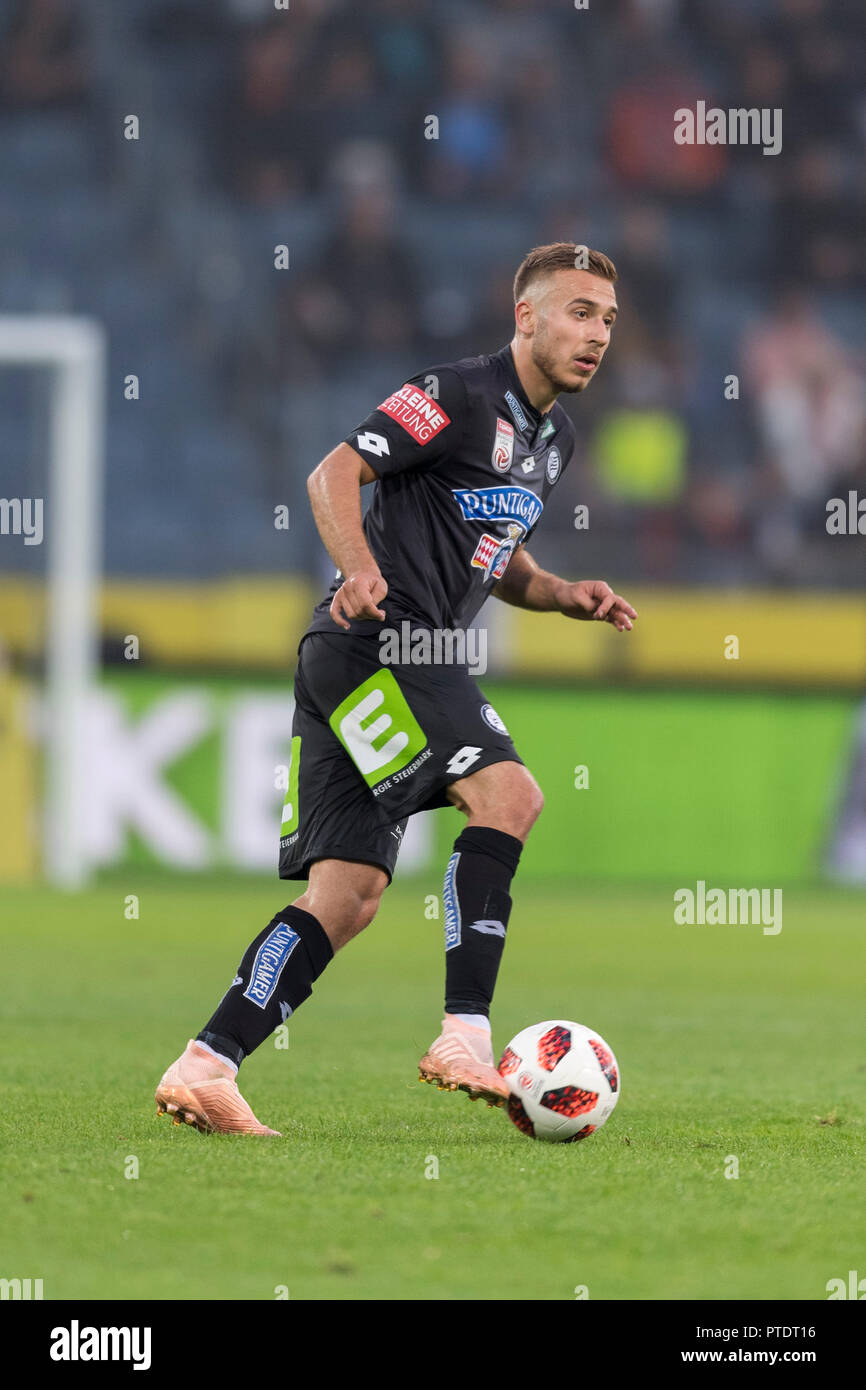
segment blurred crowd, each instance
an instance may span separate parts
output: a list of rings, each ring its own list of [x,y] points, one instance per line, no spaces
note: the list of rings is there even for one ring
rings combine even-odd
[[[860,584],[863,559],[824,529],[826,499],[866,483],[866,8],[851,0],[592,0],[581,10],[567,0],[296,0],[284,11],[269,0],[9,0],[0,6],[0,173],[7,191],[42,220],[58,207],[50,250],[25,216],[3,230],[0,283],[6,306],[96,312],[107,322],[118,371],[143,361],[143,380],[158,383],[134,422],[115,399],[110,402],[109,565],[124,570],[315,566],[316,538],[299,534],[290,555],[252,537],[274,500],[303,505],[303,476],[400,379],[428,365],[499,348],[512,337],[512,274],[529,247],[561,238],[597,245],[617,262],[621,311],[610,356],[589,393],[563,401],[578,426],[579,451],[536,547],[542,559],[570,572],[602,566],[624,580]],[[696,106],[782,109],[783,149],[673,143],[673,111]],[[119,129],[127,112],[141,113],[141,139],[125,143]],[[123,515],[137,507],[150,522],[123,542]],[[571,521],[574,502],[590,505],[590,529],[575,534]],[[288,246],[289,270],[274,270],[274,245]],[[200,519],[207,541],[183,547]]]

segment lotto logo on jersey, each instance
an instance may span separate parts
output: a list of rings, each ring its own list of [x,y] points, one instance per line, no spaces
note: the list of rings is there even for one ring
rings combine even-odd
[[[407,383],[381,403],[378,409],[392,417],[420,444],[426,444],[450,423],[450,418],[433,398],[412,384]]]
[[[496,430],[491,459],[494,468],[500,472],[506,472],[512,466],[514,446],[514,427],[507,421],[497,417]]]

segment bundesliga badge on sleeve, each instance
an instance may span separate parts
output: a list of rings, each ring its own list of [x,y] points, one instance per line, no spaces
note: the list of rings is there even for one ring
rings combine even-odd
[[[492,464],[496,470],[503,473],[509,470],[513,462],[514,440],[514,427],[507,421],[497,417],[496,431],[492,455]]]

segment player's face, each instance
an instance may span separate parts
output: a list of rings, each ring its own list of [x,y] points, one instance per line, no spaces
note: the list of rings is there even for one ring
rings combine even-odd
[[[549,277],[537,302],[530,348],[533,362],[548,379],[557,392],[579,392],[585,389],[595,375],[608,346],[617,311],[616,294],[612,283],[587,271],[577,270],[562,270]]]

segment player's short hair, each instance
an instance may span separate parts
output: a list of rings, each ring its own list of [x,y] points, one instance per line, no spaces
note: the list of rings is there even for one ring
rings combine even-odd
[[[530,284],[551,272],[561,269],[583,269],[613,283],[617,281],[617,272],[612,261],[602,253],[577,243],[561,242],[533,248],[524,259],[517,271],[514,282],[514,296],[515,304],[524,298]]]

